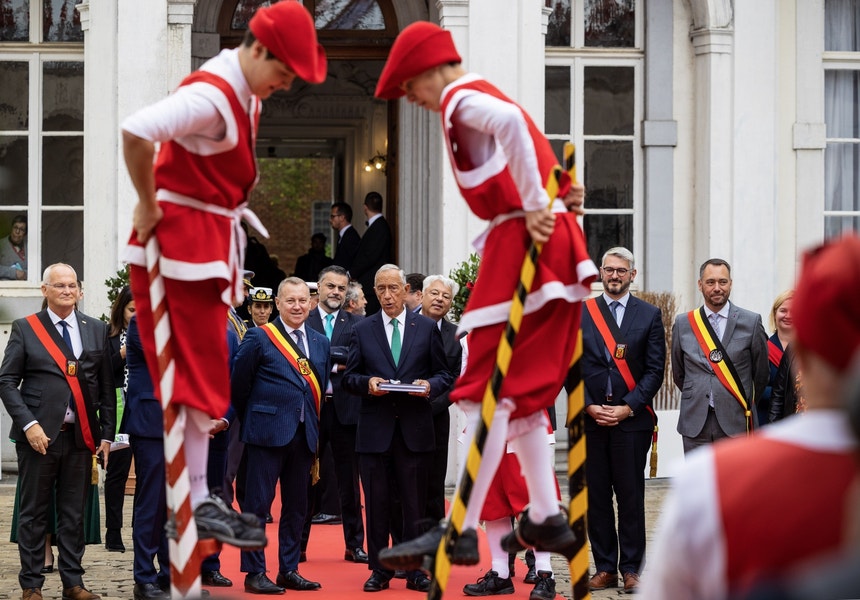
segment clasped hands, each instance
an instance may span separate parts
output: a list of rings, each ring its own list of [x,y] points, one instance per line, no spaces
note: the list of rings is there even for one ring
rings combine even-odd
[[[586,407],[586,412],[595,420],[598,425],[605,426],[615,426],[630,416],[631,411],[630,407],[625,404],[619,405],[601,405],[593,404]]]

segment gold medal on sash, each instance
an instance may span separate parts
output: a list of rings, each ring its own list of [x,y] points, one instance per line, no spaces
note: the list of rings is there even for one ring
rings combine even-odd
[[[304,358],[298,358],[297,360],[301,374],[304,375],[311,375],[311,370],[309,364],[308,359]]]
[[[66,371],[67,375],[71,377],[76,377],[77,372],[78,368],[78,361],[74,360],[67,360],[67,364]]]
[[[617,343],[614,353],[614,358],[621,360],[625,358],[626,354],[627,344]]]
[[[723,355],[721,351],[717,349],[713,349],[715,350],[710,351],[708,359],[713,363],[720,363],[723,359]]]

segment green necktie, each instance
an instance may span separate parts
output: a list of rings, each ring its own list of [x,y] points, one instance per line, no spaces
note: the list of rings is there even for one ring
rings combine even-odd
[[[333,333],[333,324],[332,322],[334,318],[334,314],[328,314],[325,318],[325,323],[324,327],[325,329],[325,333],[329,341],[331,341]]]
[[[395,365],[399,363],[401,348],[401,335],[399,329],[399,324],[396,318],[392,318],[391,322],[393,329],[391,341],[391,350]]]

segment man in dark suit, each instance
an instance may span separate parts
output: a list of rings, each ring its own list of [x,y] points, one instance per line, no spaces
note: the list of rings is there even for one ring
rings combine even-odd
[[[14,322],[0,371],[0,396],[13,422],[9,435],[16,443],[20,482],[20,509],[18,527],[18,541],[21,566],[19,577],[24,599],[41,600],[44,577],[40,572],[44,562],[44,548],[47,525],[46,511],[52,490],[56,486],[58,518],[56,539],[59,553],[59,571],[63,586],[63,596],[72,600],[98,600],[98,596],[83,587],[81,562],[85,548],[83,518],[87,495],[91,481],[92,454],[99,454],[106,462],[115,433],[116,404],[106,324],[75,310],[79,295],[78,279],[73,267],[58,262],[45,269],[41,291],[47,302],[47,309]]]
[[[352,278],[360,282],[366,292],[367,305],[365,313],[369,315],[378,311],[380,306],[375,294],[368,292],[374,289],[374,278],[378,270],[384,265],[393,261],[392,236],[389,224],[382,214],[383,197],[377,192],[369,192],[366,196],[364,202],[364,210],[368,226],[361,240],[354,260],[349,270]]]
[[[344,560],[353,562],[368,563],[368,558],[364,548],[364,528],[361,510],[358,461],[355,448],[360,399],[343,388],[343,377],[353,325],[361,318],[342,310],[350,278],[344,268],[333,265],[322,270],[318,283],[319,306],[311,311],[307,321],[307,326],[327,336],[331,344],[331,359],[332,367],[329,386],[325,392],[320,419],[320,438],[319,445],[322,465],[322,454],[330,444],[335,467],[334,473],[321,473],[321,478],[336,478],[345,544]],[[306,532],[310,524],[309,519],[306,523]]]
[[[585,389],[586,431],[586,476],[588,483],[588,533],[597,572],[588,583],[592,591],[618,586],[618,572],[623,574],[624,592],[631,593],[637,588],[646,546],[644,469],[656,421],[652,401],[663,382],[666,353],[665,336],[660,309],[631,295],[629,289],[636,275],[633,253],[626,248],[614,247],[603,255],[601,271],[604,294],[586,302],[582,317],[583,354],[581,364]],[[618,505],[618,522],[617,533],[613,493]]]
[[[422,284],[423,291],[421,309],[421,314],[435,321],[442,336],[448,370],[455,381],[463,369],[465,344],[461,338],[457,336],[457,326],[446,319],[459,288],[457,282],[442,275],[432,275],[425,278]],[[428,491],[426,516],[434,522],[440,521],[445,515],[445,480],[447,469],[450,420],[449,407],[451,403],[449,397],[450,389],[431,400],[436,446],[432,467],[428,477]]]
[[[356,256],[361,239],[357,231],[351,224],[353,213],[352,207],[344,201],[333,203],[331,208],[330,221],[332,228],[339,232],[334,253],[333,264],[349,271]]]
[[[695,311],[677,316],[673,327],[671,357],[674,382],[682,392],[677,430],[683,436],[684,452],[725,437],[742,435],[748,432],[756,419],[754,403],[762,394],[769,378],[767,339],[760,315],[741,308],[729,302],[732,285],[730,266],[724,259],[712,258],[703,263],[700,269],[698,285],[705,304]],[[739,394],[735,395],[731,388],[737,389]]]
[[[266,575],[266,560],[264,550],[241,551],[241,571],[246,572],[245,589],[249,593],[280,594],[286,589],[311,590],[321,588],[320,584],[303,578],[298,572],[301,534],[307,508],[310,473],[318,443],[320,406],[330,370],[330,346],[327,337],[304,325],[309,313],[310,291],[306,282],[290,276],[280,284],[276,298],[279,318],[263,326],[249,329],[242,341],[233,366],[231,381],[232,400],[241,422],[241,439],[244,443],[248,465],[242,511],[259,516],[261,527],[274,498],[276,486],[280,483],[282,507],[279,524],[278,575],[274,584]]]
[[[417,313],[421,313],[422,309],[423,291],[425,276],[423,273],[408,273],[406,278],[410,288],[406,298],[406,302],[407,309]]]
[[[361,480],[366,502],[369,566],[373,573],[364,585],[364,591],[373,592],[388,588],[394,571],[384,569],[378,559],[378,552],[389,545],[392,494],[398,496],[402,505],[403,539],[410,540],[422,533],[416,524],[424,517],[427,491],[427,477],[435,448],[431,401],[450,387],[453,380],[447,368],[441,334],[433,321],[406,310],[404,301],[408,288],[403,271],[393,264],[385,264],[376,273],[374,290],[383,310],[354,324],[343,385],[347,390],[362,397],[358,425],[356,449],[359,454]],[[430,580],[418,570],[407,576],[407,588],[426,592]],[[383,384],[415,384],[416,392],[386,391]]]

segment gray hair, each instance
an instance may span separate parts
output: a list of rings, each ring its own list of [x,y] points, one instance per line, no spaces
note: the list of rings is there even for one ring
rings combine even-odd
[[[394,264],[383,264],[377,271],[374,277],[374,287],[377,279],[382,272],[387,271],[396,270],[399,274],[401,282],[404,286],[407,284],[406,275],[404,271],[398,266]]]
[[[428,275],[423,281],[423,288],[426,290],[429,286],[438,281],[450,289],[452,296],[456,296],[460,288],[459,284],[454,280],[443,275]]]
[[[347,305],[351,302],[358,301],[359,293],[363,288],[362,284],[356,281],[350,281],[345,295],[344,304]]]
[[[615,256],[628,262],[630,270],[635,270],[635,261],[633,253],[625,247],[619,247],[621,246],[608,249],[603,255],[601,262],[601,266],[605,263],[606,256]]]
[[[308,291],[308,295],[310,295],[310,289],[307,283],[302,279],[298,277],[291,276],[286,278],[279,283],[277,290],[277,296],[280,296],[282,289],[287,285],[300,285],[305,287]]]
[[[48,285],[50,276],[56,267],[65,267],[69,269],[74,273],[76,281],[78,280],[77,274],[74,268],[69,265],[65,263],[55,263],[46,267],[43,273],[42,282],[43,284]]]

